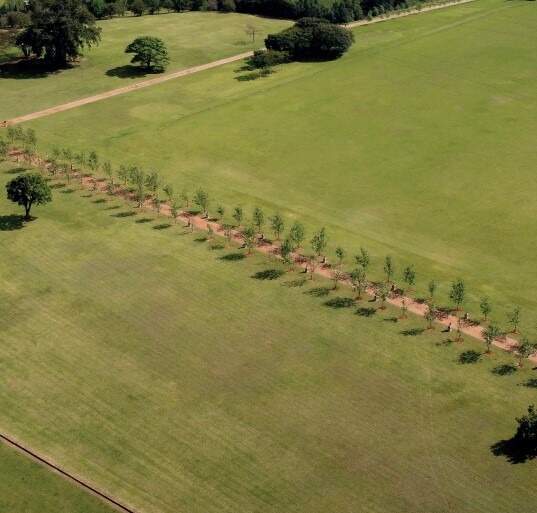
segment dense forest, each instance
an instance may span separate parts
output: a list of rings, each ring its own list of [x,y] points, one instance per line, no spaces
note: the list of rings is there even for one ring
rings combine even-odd
[[[344,23],[368,17],[370,18],[394,10],[404,8],[422,3],[418,0],[83,0],[89,11],[98,19],[131,14],[136,16],[158,14],[162,12],[203,11],[239,12],[280,18],[297,19],[305,17],[312,17],[321,18],[336,23]],[[35,3],[46,2],[46,0],[7,0],[0,8],[0,28],[18,28],[26,26],[29,21],[29,12]]]

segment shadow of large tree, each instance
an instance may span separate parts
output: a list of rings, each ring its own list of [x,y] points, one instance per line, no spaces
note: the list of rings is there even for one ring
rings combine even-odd
[[[6,215],[0,216],[0,231],[10,231],[17,230],[23,228],[24,224],[24,217],[21,215],[10,214],[12,215]]]

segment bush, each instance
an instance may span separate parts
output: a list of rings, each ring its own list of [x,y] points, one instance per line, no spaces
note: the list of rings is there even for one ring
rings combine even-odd
[[[219,0],[218,3],[218,10],[222,11],[223,12],[235,12],[236,10],[236,5],[234,0]]]
[[[270,35],[265,39],[266,49],[281,52],[286,52],[293,60],[330,60],[338,58],[348,50],[354,41],[354,36],[349,30],[321,19],[315,18],[301,18],[294,26],[279,33]]]
[[[246,64],[249,69],[260,69],[267,68],[287,62],[289,62],[289,53],[275,50],[256,50],[252,56],[246,60]]]

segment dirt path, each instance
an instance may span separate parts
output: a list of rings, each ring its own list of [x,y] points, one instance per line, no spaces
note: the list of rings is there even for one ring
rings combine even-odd
[[[130,85],[107,91],[52,107],[10,119],[2,121],[0,126],[5,127],[33,120],[69,110],[127,93],[200,72],[245,59],[253,54],[253,51],[248,51],[240,54],[218,60],[205,64],[195,66],[159,76],[151,79],[141,81]],[[377,17],[370,20],[361,20],[347,24],[346,27],[351,28],[357,27],[430,11],[465,3],[472,2],[476,0],[460,0],[456,1],[428,6],[421,9],[415,9],[382,17]]]
[[[97,497],[106,503],[114,509],[122,513],[136,513],[134,510],[126,506],[115,499],[98,490],[98,489],[61,468],[50,460],[39,455],[35,452],[14,439],[11,435],[7,435],[4,433],[0,433],[0,442],[1,442],[27,457],[44,466],[53,472],[68,480],[86,492]]]
[[[197,73],[241,60],[250,56],[254,52],[250,51],[226,58],[221,59],[209,63],[191,67],[143,81],[138,82],[130,85],[69,102],[53,107],[21,116],[13,118],[4,122],[5,126],[17,124],[69,110],[85,105],[96,102],[168,81]]]
[[[370,20],[358,20],[345,25],[348,28],[353,28],[361,26],[395,19],[440,9],[457,5],[473,2],[474,0],[457,0],[426,6],[419,9],[413,9],[388,15],[384,17],[376,17]]]
[[[461,333],[480,341],[484,342],[482,334],[482,326],[466,322],[461,322],[459,327],[459,317],[451,313],[436,317],[435,322],[454,331],[460,328]],[[186,227],[190,229],[207,232],[210,230],[220,236],[225,236],[224,229],[222,225],[216,221],[206,219],[198,215],[193,215],[181,210],[177,219],[183,222]],[[401,309],[405,305],[407,311],[418,316],[425,317],[429,306],[424,302],[419,302],[410,297],[393,294],[385,302]],[[335,269],[327,265],[316,265],[312,271],[309,260],[303,255],[298,253],[293,253],[292,258],[295,266],[303,269],[311,277],[312,272],[325,278],[332,280]],[[83,176],[80,180],[80,174],[75,170],[73,175],[83,188],[102,193],[108,193],[106,180],[89,176]],[[256,246],[256,251],[276,258],[281,259],[279,245],[262,240]],[[505,336],[494,341],[493,345],[508,352],[515,352],[519,342],[514,337]],[[115,186],[114,195],[129,201],[135,200],[133,194],[117,184]],[[229,239],[240,245],[243,245],[243,238],[239,230],[232,229],[229,234]],[[172,217],[171,207],[163,201],[157,214],[170,218]],[[30,165],[48,169],[48,162],[38,157],[31,160]],[[19,163],[25,156],[19,151],[12,151],[9,156]],[[156,210],[153,201],[149,199],[144,202],[143,208],[155,212]],[[372,284],[365,291],[371,297],[376,297],[376,291]],[[340,283],[346,286],[352,286],[348,277],[345,273]],[[537,353],[529,357],[530,361],[537,363]]]

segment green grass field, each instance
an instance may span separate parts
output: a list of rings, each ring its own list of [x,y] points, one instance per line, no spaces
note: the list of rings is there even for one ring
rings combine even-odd
[[[68,144],[75,149],[94,149],[115,163],[135,163],[159,171],[178,188],[203,186],[230,210],[234,205],[259,206],[305,221],[310,231],[326,224],[333,249],[339,242],[351,253],[364,244],[375,257],[375,276],[380,276],[384,254],[393,254],[400,271],[405,263],[416,264],[420,295],[431,278],[443,282],[440,294],[445,299],[450,281],[462,276],[470,293],[466,307],[477,315],[480,296],[489,295],[494,306],[493,318],[505,326],[506,314],[516,303],[523,308],[522,325],[529,336],[536,337],[537,309],[533,235],[537,229],[534,135],[537,129],[536,44],[537,11],[533,3],[521,1],[481,0],[468,4],[355,29],[357,42],[350,53],[337,62],[289,65],[263,81],[239,82],[233,65],[33,122],[45,148]]]
[[[152,75],[142,74],[129,64],[132,56],[124,53],[125,48],[136,36],[149,35],[159,37],[165,41],[170,55],[169,71],[204,63],[240,53],[262,45],[267,32],[276,32],[289,24],[289,22],[239,14],[225,14],[204,12],[177,13],[149,16],[116,18],[99,22],[102,29],[102,40],[99,46],[85,51],[85,56],[79,64],[70,69],[46,76],[35,74],[9,74],[5,77],[0,76],[0,118],[5,119],[42,109],[96,93],[126,85]],[[253,24],[259,31],[254,44],[245,32],[246,24]],[[0,54],[5,53],[4,59],[13,59],[12,50],[3,49]]]
[[[101,501],[58,476],[5,445],[0,443],[0,493],[0,511],[12,513],[111,513],[115,511],[104,505]]]
[[[30,446],[144,513],[308,512],[448,513],[532,512],[537,496],[534,484],[537,461],[514,465],[490,452],[491,445],[514,434],[514,421],[536,397],[536,389],[521,385],[536,375],[529,367],[508,376],[494,375],[492,369],[513,360],[509,355],[497,352],[474,366],[457,364],[458,353],[468,348],[480,349],[478,343],[446,344],[440,331],[412,336],[401,333],[424,325],[421,319],[393,322],[390,310],[367,318],[354,314],[354,308],[335,310],[324,305],[326,299],[347,295],[344,289],[323,298],[311,297],[310,289],[326,285],[319,280],[296,287],[288,286],[300,276],[292,273],[270,283],[251,278],[256,272],[279,265],[258,255],[237,262],[220,259],[235,249],[213,250],[179,227],[163,227],[167,220],[142,213],[127,215],[132,209],[121,201],[66,188],[55,189],[53,204],[35,209],[37,220],[18,228],[17,207],[0,198],[0,275],[1,291],[0,426]],[[12,166],[2,165],[0,185],[14,175]]]

